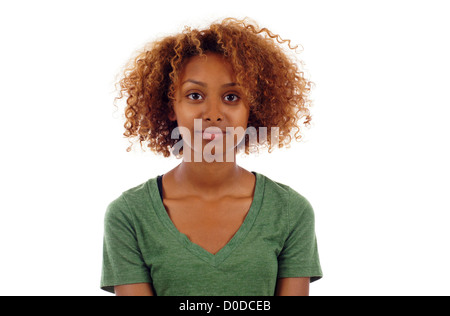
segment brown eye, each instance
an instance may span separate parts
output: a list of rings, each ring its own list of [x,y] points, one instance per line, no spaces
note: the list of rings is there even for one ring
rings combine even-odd
[[[225,96],[225,100],[229,102],[235,102],[239,100],[239,97],[235,94],[227,94],[229,95]]]
[[[187,97],[192,100],[197,101],[201,99],[201,95],[198,93],[192,93],[187,96]]]

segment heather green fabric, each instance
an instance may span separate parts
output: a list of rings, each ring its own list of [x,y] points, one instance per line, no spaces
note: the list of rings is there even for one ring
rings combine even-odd
[[[270,296],[274,295],[277,278],[294,277],[311,277],[311,282],[320,279],[322,275],[314,227],[314,211],[307,199],[288,186],[274,181],[255,171],[256,183],[253,202],[243,224],[227,245],[214,255],[189,240],[187,236],[179,232],[168,215],[159,195],[156,177],[124,192],[108,205],[105,217],[104,244],[101,289],[114,293],[114,285],[151,282],[156,295],[229,296]]]

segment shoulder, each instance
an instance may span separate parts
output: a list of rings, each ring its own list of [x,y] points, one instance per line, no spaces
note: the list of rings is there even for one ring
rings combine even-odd
[[[145,182],[124,191],[117,197],[110,202],[107,207],[105,215],[105,221],[113,221],[121,219],[121,220],[132,221],[135,215],[136,211],[142,210],[148,203],[150,199],[149,191],[151,182],[157,178],[152,178]]]
[[[311,206],[309,202],[306,197],[301,194],[291,187],[283,183],[275,181],[264,175],[260,174],[264,178],[265,186],[265,197],[269,197],[273,199],[278,201],[282,200],[294,207],[307,208]]]
[[[151,182],[156,182],[156,178],[152,178],[142,183],[123,192],[121,196],[128,203],[130,207],[134,206],[136,204],[142,204],[147,203],[148,200],[150,195],[150,191],[152,190]]]
[[[314,225],[314,211],[312,206],[308,199],[302,195],[298,192],[290,188],[290,194],[288,211],[289,213],[289,217],[291,225],[300,225],[298,224],[307,225],[313,227]]]
[[[285,206],[283,207],[290,222],[291,221],[297,221],[301,219],[301,218],[309,221],[314,220],[314,213],[312,205],[306,197],[294,189],[290,186],[280,182],[275,181],[265,176],[263,176],[265,179],[265,199],[269,200],[270,202],[279,206]]]
[[[289,199],[290,190],[289,186],[282,183],[276,181],[264,175],[260,174],[260,178],[264,180],[264,196],[265,200],[268,200],[275,203],[287,203]]]

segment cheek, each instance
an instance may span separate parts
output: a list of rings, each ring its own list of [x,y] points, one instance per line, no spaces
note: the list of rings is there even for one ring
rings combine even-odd
[[[193,118],[194,113],[182,104],[176,104],[174,108],[174,116],[175,116],[179,126],[187,126],[193,125],[192,116]]]
[[[240,126],[244,128],[244,130],[247,126],[249,117],[249,113],[248,109],[245,109],[245,108],[240,111],[239,112],[235,120],[236,126]]]
[[[235,128],[235,132],[237,137],[237,142],[239,143],[243,138],[247,129],[249,114],[249,113],[246,109],[242,109],[244,110],[239,111],[233,119],[233,124]]]

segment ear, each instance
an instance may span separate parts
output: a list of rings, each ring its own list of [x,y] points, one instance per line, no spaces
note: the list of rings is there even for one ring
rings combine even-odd
[[[177,119],[175,112],[172,110],[170,110],[168,117],[171,121],[176,121]]]
[[[178,120],[177,119],[177,116],[174,110],[173,109],[173,104],[170,104],[168,105],[169,109],[169,116],[168,114],[169,120],[174,121]]]

